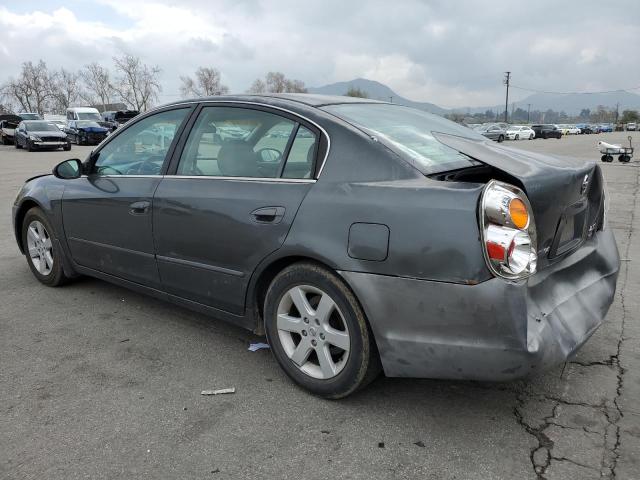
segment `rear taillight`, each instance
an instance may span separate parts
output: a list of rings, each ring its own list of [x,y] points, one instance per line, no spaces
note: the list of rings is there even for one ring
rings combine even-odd
[[[488,267],[495,275],[512,280],[524,278],[535,273],[537,262],[537,249],[535,224],[531,207],[527,198],[523,191],[512,185],[502,182],[492,180],[485,187],[481,197],[479,209],[479,222],[482,235],[483,249]]]

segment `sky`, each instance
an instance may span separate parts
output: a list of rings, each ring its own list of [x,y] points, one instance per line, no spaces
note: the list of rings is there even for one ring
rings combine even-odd
[[[43,59],[50,68],[78,69],[94,60],[110,67],[112,57],[126,53],[140,56],[145,62],[162,68],[160,103],[179,99],[180,76],[192,74],[200,65],[219,68],[223,81],[234,94],[246,91],[253,80],[271,71],[282,71],[288,77],[302,80],[309,87],[361,77],[385,83],[399,94],[415,101],[428,101],[447,108],[501,104],[504,97],[503,74],[510,69],[514,86],[536,90],[555,91],[598,91],[640,87],[640,0],[524,1],[419,0],[313,1],[287,0],[82,0],[16,1],[0,0],[0,83],[19,72],[22,61]],[[531,93],[514,87],[511,98],[515,101]]]

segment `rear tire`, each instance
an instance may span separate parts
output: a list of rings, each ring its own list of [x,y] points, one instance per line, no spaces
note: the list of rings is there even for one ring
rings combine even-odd
[[[504,136],[502,135],[501,134],[498,138],[498,143],[502,143],[504,140]]]
[[[17,149],[21,149],[22,147],[20,146],[18,141],[16,137],[15,142],[15,148]]]
[[[317,264],[305,262],[294,264],[286,268],[275,277],[267,291],[264,310],[265,331],[274,356],[287,375],[298,385],[319,396],[330,399],[336,399],[346,397],[374,380],[381,370],[380,362],[374,338],[359,302],[343,280],[329,270]]]
[[[55,287],[62,285],[68,281],[63,269],[63,263],[64,253],[55,238],[53,229],[46,216],[40,208],[34,206],[26,213],[22,225],[22,243],[29,266],[36,279],[45,285]]]

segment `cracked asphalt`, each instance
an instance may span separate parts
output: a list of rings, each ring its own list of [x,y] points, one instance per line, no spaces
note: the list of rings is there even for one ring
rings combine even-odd
[[[616,296],[606,321],[572,361],[545,374],[513,383],[484,383],[382,378],[360,393],[341,401],[326,401],[310,396],[290,383],[267,351],[248,352],[248,344],[261,339],[244,330],[97,280],[83,279],[56,290],[37,284],[15,244],[10,223],[10,207],[21,183],[29,176],[50,170],[55,163],[70,156],[68,152],[30,153],[0,146],[0,351],[0,479],[61,479],[178,478],[182,479],[409,478],[448,479],[640,479],[640,234],[637,227],[640,217],[640,163],[603,165],[610,199],[609,226],[614,230],[622,261]],[[515,142],[510,146],[548,153],[598,158],[595,141],[623,142],[628,133]],[[234,395],[202,397],[200,390],[236,387]],[[84,158],[90,149],[74,147],[70,155]]]

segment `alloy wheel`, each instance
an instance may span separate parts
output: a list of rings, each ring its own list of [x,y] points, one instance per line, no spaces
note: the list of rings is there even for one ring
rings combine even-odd
[[[46,276],[50,274],[54,265],[52,240],[44,225],[40,221],[34,220],[29,225],[27,231],[27,241],[28,253],[35,268],[41,275]]]
[[[326,380],[337,376],[344,368],[348,360],[351,343],[347,324],[335,301],[326,292],[309,285],[297,285],[286,292],[279,302],[277,312],[277,331],[280,342],[286,354],[299,370],[313,378]]]

